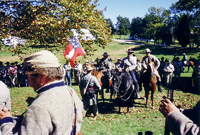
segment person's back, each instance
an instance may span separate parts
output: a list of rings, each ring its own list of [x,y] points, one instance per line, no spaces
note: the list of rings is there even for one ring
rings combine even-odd
[[[5,84],[1,81],[0,82],[0,108],[4,108],[5,107],[9,109],[11,112],[11,102],[10,95],[10,91]]]
[[[75,105],[74,103],[76,103],[78,116],[76,125],[77,131],[79,131],[81,127],[82,117],[82,112],[81,108],[83,107],[82,102],[78,97],[75,91],[73,89],[73,97],[74,95],[76,102],[71,95],[71,91],[70,93],[71,88],[65,85],[58,88],[53,88],[43,92],[39,93],[35,100],[30,106],[26,113],[29,115],[26,115],[22,122],[22,125],[26,125],[28,121],[29,125],[30,124],[29,126],[35,129],[33,133],[33,129],[29,131],[28,128],[26,134],[66,134],[66,135],[71,134],[72,129],[72,125],[75,115],[74,109]],[[39,113],[39,115],[34,113],[37,112]]]

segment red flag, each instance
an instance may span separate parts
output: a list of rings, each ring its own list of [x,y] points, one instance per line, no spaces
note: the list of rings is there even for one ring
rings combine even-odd
[[[64,53],[64,57],[66,57],[66,56],[70,59],[70,63],[73,68],[74,66],[74,59],[75,61],[76,57],[83,55],[84,55],[86,54],[82,47],[81,46],[78,40],[77,36],[74,36],[70,42],[67,46],[65,51]]]

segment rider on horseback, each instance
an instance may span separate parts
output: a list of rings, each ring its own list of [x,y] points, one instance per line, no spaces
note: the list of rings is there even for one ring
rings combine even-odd
[[[103,57],[100,61],[98,65],[100,72],[101,70],[104,75],[104,80],[105,78],[104,82],[106,87],[107,85],[106,89],[107,88],[106,92],[109,92],[109,80],[111,77],[111,73],[110,72],[112,68],[111,66],[111,62],[109,61],[109,57],[107,56],[109,56],[107,52],[104,52]]]
[[[160,65],[160,61],[153,55],[149,54],[151,53],[151,50],[147,48],[145,51],[146,55],[147,56],[143,57],[142,62],[143,70],[143,74],[146,72],[148,63],[148,58],[152,59],[150,60],[154,62],[155,67],[154,74],[156,75],[157,81],[158,91],[162,92],[163,90],[161,88],[161,78],[157,70],[158,69]]]
[[[139,91],[140,93],[139,89],[138,82],[135,75],[134,71],[137,65],[136,66],[136,62],[137,58],[131,54],[134,52],[130,49],[128,49],[127,54],[128,56],[123,59],[120,65],[120,68],[125,69],[123,70],[128,71],[131,76],[133,80],[134,84],[135,85],[137,94],[136,93],[137,97],[135,98],[140,98]],[[127,69],[124,67],[128,67]]]

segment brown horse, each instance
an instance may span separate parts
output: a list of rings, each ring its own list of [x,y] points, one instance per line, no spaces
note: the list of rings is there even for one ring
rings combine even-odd
[[[149,58],[148,61],[147,71],[144,75],[144,77],[146,80],[144,82],[145,94],[146,102],[145,106],[147,107],[149,94],[151,92],[152,107],[154,110],[154,94],[156,89],[156,85],[157,81],[156,77],[154,73],[154,64]]]
[[[186,72],[188,72],[191,66],[193,69],[197,61],[198,60],[192,57],[191,56],[189,60],[188,60],[186,65],[184,66],[189,68],[188,69]],[[184,70],[186,68],[183,68],[183,72]]]
[[[103,73],[101,72],[103,71],[100,71],[94,70],[94,73],[93,74],[97,79],[100,84],[100,85],[102,88],[101,87],[101,92],[103,103],[104,101],[104,88],[110,87],[112,84],[112,79],[109,80],[109,86],[107,86],[105,85],[103,80],[105,80],[104,77]]]

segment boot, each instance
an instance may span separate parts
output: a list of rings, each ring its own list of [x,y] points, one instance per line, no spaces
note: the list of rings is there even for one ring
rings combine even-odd
[[[140,93],[138,85],[138,82],[135,82],[136,95],[136,99],[139,99],[140,97],[139,93]]]
[[[159,81],[157,82],[158,90],[159,92],[163,92],[163,90],[161,88],[161,82]]]

